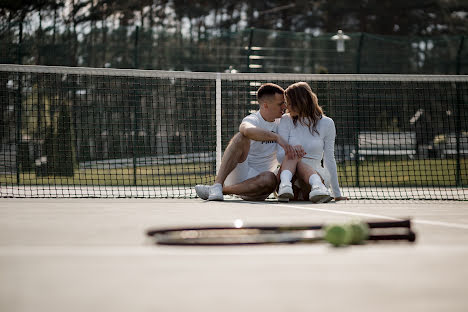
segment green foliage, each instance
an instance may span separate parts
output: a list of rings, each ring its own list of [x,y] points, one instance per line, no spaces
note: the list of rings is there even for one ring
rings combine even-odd
[[[21,133],[23,144],[33,144],[42,152],[38,155],[34,155],[24,156],[30,153],[26,146],[19,154],[24,158],[22,162],[22,170],[29,170],[33,168],[31,158],[44,159],[42,166],[47,166],[41,170],[41,175],[66,176],[74,176],[75,158],[70,103],[58,95],[51,96],[40,86],[34,85],[29,97],[25,98],[22,104],[22,126]]]
[[[16,1],[4,0],[0,5],[0,36],[1,58],[4,63],[18,62],[18,56],[26,64],[129,68],[160,69],[172,69],[196,71],[223,71],[231,65],[242,72],[250,71],[247,65],[249,44],[264,48],[254,56],[261,57],[262,71],[314,73],[318,72],[339,73],[343,72],[352,73],[356,71],[356,55],[361,34],[366,34],[362,44],[362,73],[457,73],[457,60],[462,73],[466,73],[467,42],[461,47],[460,35],[468,33],[468,2],[439,0],[389,1],[300,0],[293,3],[283,0],[257,2],[245,1],[172,1],[164,0],[154,1],[68,0]],[[337,54],[331,37],[339,28],[352,36],[347,44],[348,53]],[[20,25],[23,24],[22,46],[18,46]],[[402,36],[412,37],[406,41]],[[137,25],[140,32],[134,32]],[[252,34],[249,28],[256,28]],[[381,37],[372,34],[386,35]]]

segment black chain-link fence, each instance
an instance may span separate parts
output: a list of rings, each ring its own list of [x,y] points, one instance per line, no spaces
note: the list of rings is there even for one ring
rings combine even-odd
[[[337,51],[338,41],[331,39],[334,34],[315,35],[311,34],[257,29],[248,29],[237,32],[205,32],[202,37],[153,29],[141,29],[137,27],[121,27],[114,29],[96,26],[84,33],[76,33],[70,30],[55,33],[35,31],[31,32],[23,31],[21,25],[10,25],[0,29],[0,63],[125,68],[221,72],[230,69],[242,72],[309,73],[388,73],[411,74],[468,74],[468,44],[465,36],[411,37],[386,36],[363,33],[350,33],[344,42],[344,51]]]

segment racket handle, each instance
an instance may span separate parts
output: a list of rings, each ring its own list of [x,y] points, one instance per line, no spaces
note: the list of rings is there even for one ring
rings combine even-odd
[[[405,219],[407,220],[395,221],[386,221],[368,222],[369,229],[370,228],[388,228],[392,227],[399,228],[411,228],[411,220],[409,219]]]
[[[374,235],[370,235],[367,239],[367,240],[372,241],[380,241],[399,240],[405,240],[410,242],[414,242],[416,239],[416,234],[412,231],[410,231],[406,234],[388,234]]]

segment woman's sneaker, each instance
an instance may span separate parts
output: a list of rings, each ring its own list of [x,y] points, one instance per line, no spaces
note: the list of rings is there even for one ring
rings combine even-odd
[[[323,186],[313,186],[311,191],[309,194],[309,200],[314,203],[326,203],[332,200],[332,198],[330,192]]]
[[[287,202],[294,197],[293,189],[291,184],[280,184],[279,189],[277,194],[278,200],[279,201],[283,202]]]

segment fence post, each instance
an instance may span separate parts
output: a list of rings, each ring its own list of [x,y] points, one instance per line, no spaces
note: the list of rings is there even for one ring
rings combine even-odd
[[[462,88],[461,83],[455,82],[456,92],[456,115],[455,124],[456,146],[456,186],[460,186],[462,185],[461,178],[460,147],[461,125],[461,115],[462,99],[463,97],[462,92]]]
[[[137,150],[138,128],[138,111],[137,106],[139,101],[138,100],[137,91],[135,87],[135,80],[133,83],[134,88],[133,89],[133,108],[134,114],[133,119],[132,152],[133,176],[133,184],[137,187],[137,163],[136,159],[137,155]],[[138,69],[139,64],[138,59],[138,48],[139,30],[139,26],[136,26],[135,29],[134,53],[134,69]]]
[[[22,121],[22,98],[21,94],[22,88],[22,74],[18,72],[18,86],[17,93],[16,116],[16,162],[15,160],[16,166],[16,180],[18,185],[22,184],[21,183],[21,176],[20,178],[21,168],[20,163],[22,158],[21,155],[21,145],[22,137],[21,139]],[[22,52],[23,26],[23,14],[21,17],[19,28],[18,46],[17,51],[17,63],[21,65],[22,63]]]
[[[462,186],[461,179],[461,175],[460,152],[460,146],[461,124],[461,111],[462,99],[461,88],[460,83],[455,83],[456,91],[456,96],[457,100],[456,103],[456,121],[455,125],[456,145],[456,186]],[[464,35],[461,36],[459,47],[457,53],[456,74],[459,75],[461,74],[461,62],[462,58],[461,56],[464,44]]]
[[[359,176],[360,166],[359,142],[360,122],[360,116],[359,97],[359,93],[360,83],[356,81],[355,85],[356,91],[355,90],[356,104],[352,106],[356,107],[355,108],[355,119],[356,123],[355,134],[355,158],[356,178],[356,187],[360,187],[360,180]]]
[[[362,34],[360,35],[358,45],[356,57],[356,73],[359,74],[361,70],[361,58],[362,48],[364,40],[364,33],[360,33]]]
[[[137,155],[137,143],[136,141],[138,137],[138,131],[137,110],[137,103],[133,103],[133,113],[134,111],[132,133],[133,133],[132,138],[132,155],[133,175],[133,183],[136,187],[137,185],[137,163],[136,159]],[[136,94],[134,97],[134,101],[136,101]]]
[[[21,18],[19,25],[19,34],[18,39],[17,56],[17,64],[22,64],[22,48],[23,30],[23,18]]]
[[[360,180],[359,176],[360,172],[360,164],[359,145],[360,119],[359,97],[359,93],[360,83],[356,81],[356,90],[355,94],[356,98],[356,121],[357,123],[355,141],[355,157],[356,179],[356,187],[360,187]],[[361,55],[364,38],[364,33],[361,33],[359,40],[358,45],[356,56],[356,73],[359,74],[361,70]]]
[[[460,43],[458,49],[457,53],[456,66],[456,74],[459,75],[461,74],[461,62],[462,58],[461,56],[464,44],[464,35],[461,35]]]
[[[254,28],[250,28],[249,37],[249,43],[247,51],[247,72],[250,72],[250,57],[252,49],[253,40],[254,32]]]
[[[21,136],[22,122],[22,98],[21,94],[22,84],[22,74],[17,72],[18,86],[17,92],[16,115],[16,162],[15,160],[16,166],[16,174],[17,184],[20,185],[21,181],[20,174],[21,170],[21,166],[20,164],[22,160],[22,154],[21,156],[22,150],[21,146],[22,140]]]
[[[139,37],[139,26],[136,26],[135,31],[134,49],[134,68],[137,69],[138,69],[139,63],[138,57],[139,57],[138,51]]]

